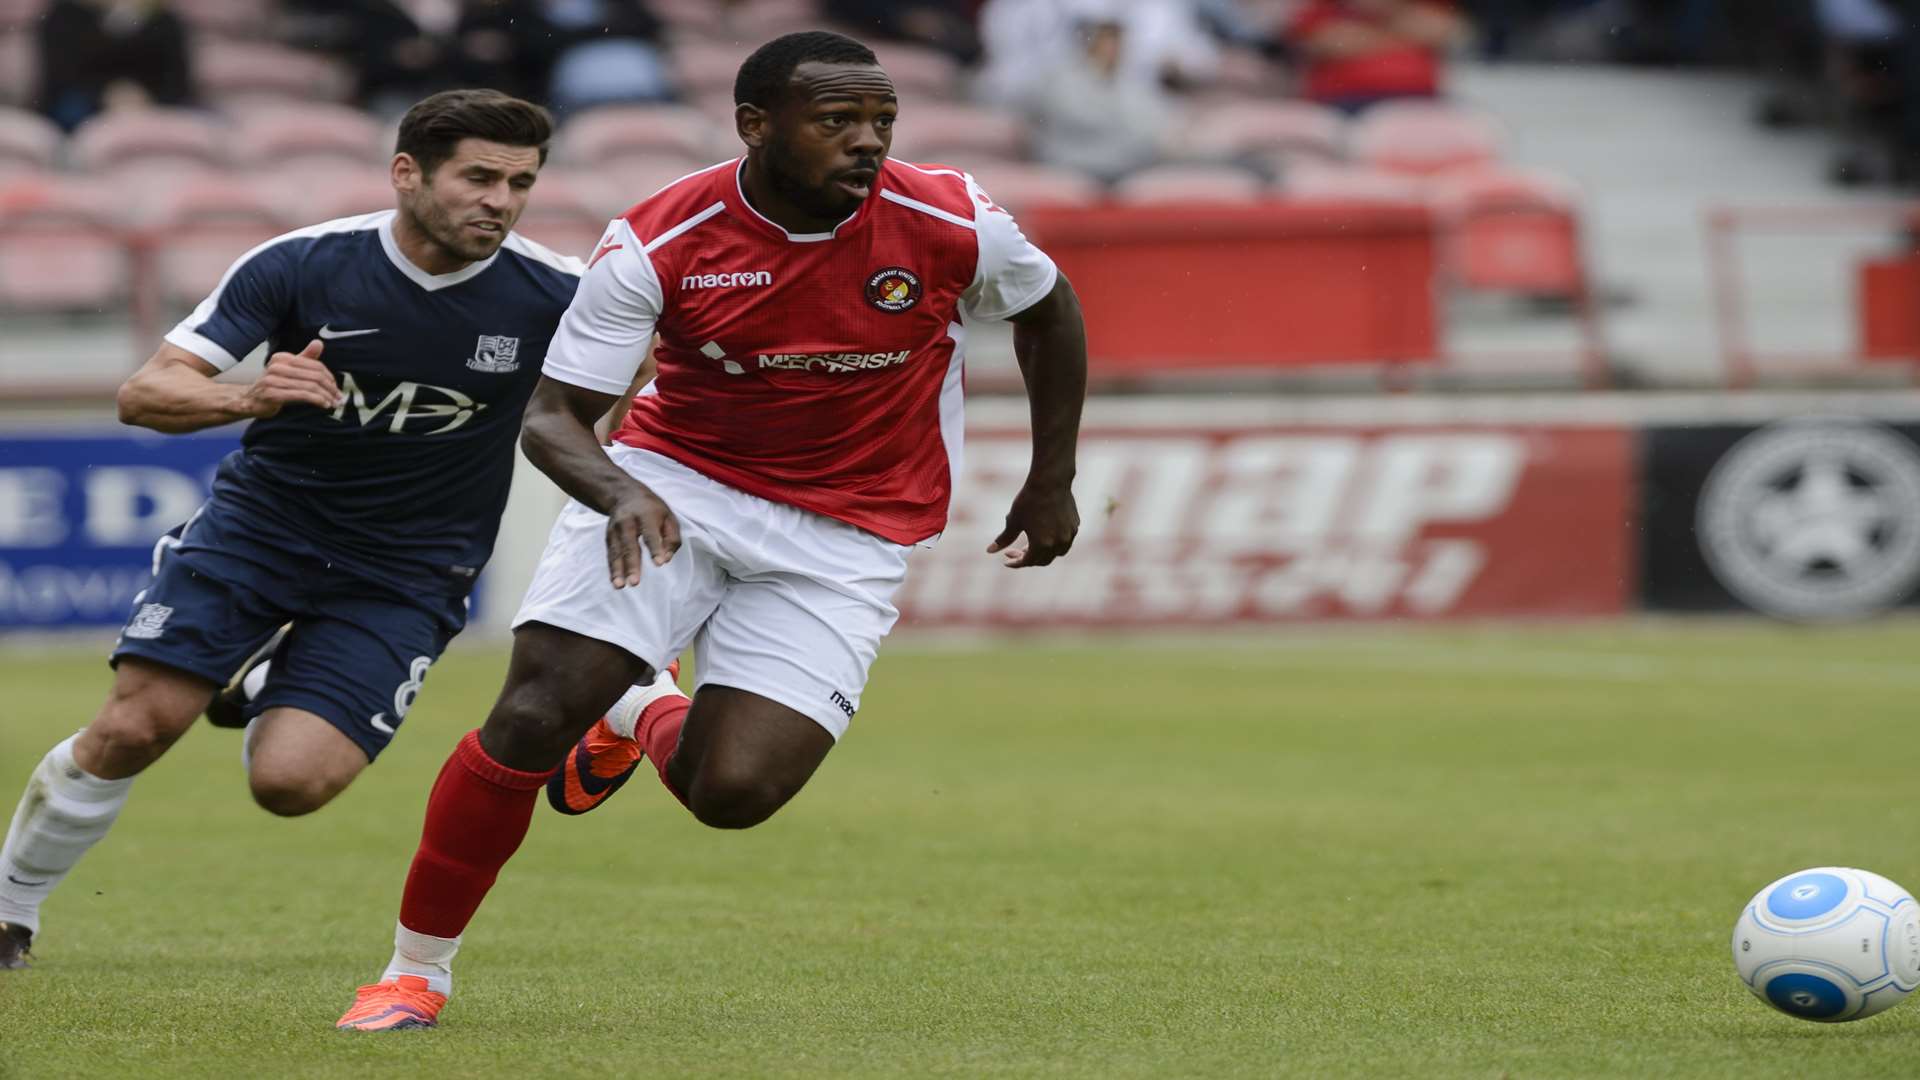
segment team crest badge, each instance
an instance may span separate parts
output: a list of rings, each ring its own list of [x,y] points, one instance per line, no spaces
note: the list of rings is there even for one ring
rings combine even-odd
[[[494,335],[480,335],[473,356],[467,360],[466,366],[475,371],[487,373],[509,373],[518,370],[517,352],[519,343],[518,337]]]
[[[923,291],[921,281],[913,272],[901,267],[889,267],[870,275],[865,287],[866,297],[869,303],[880,310],[891,313],[903,312],[915,306],[921,297]]]

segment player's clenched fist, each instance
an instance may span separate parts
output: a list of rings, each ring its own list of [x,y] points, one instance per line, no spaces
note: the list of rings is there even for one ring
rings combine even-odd
[[[1006,526],[987,549],[989,555],[1006,550],[1005,565],[1011,568],[1047,565],[1070,550],[1079,526],[1079,514],[1069,485],[1040,485],[1029,481],[1018,493],[1006,519]],[[1025,548],[1009,548],[1024,532],[1027,542]]]
[[[680,527],[672,512],[662,500],[646,487],[635,483],[633,492],[623,497],[609,510],[606,537],[610,579],[616,589],[640,584],[643,565],[650,554],[653,565],[665,565],[681,545]]]
[[[343,404],[343,397],[331,371],[319,359],[324,343],[317,339],[310,342],[300,353],[276,352],[269,357],[263,376],[252,385],[242,399],[242,407],[250,417],[261,418],[275,416],[288,404],[308,404],[324,410],[333,410]]]

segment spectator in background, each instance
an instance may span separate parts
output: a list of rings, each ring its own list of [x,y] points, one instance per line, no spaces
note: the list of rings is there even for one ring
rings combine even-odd
[[[334,51],[357,68],[357,99],[362,106],[384,115],[398,115],[417,100],[445,89],[465,86],[498,89],[513,96],[537,99],[544,95],[559,42],[539,0],[298,0],[288,5],[289,18],[282,35],[293,45]]]
[[[39,102],[42,112],[68,132],[95,114],[112,109],[150,105],[186,105],[193,101],[189,48],[185,24],[160,0],[53,0],[39,20],[37,45],[41,75]]]
[[[1101,12],[1088,6],[1074,26],[1081,47],[1051,70],[1043,72],[1040,88],[1032,92],[1025,106],[1034,128],[1039,158],[1048,164],[1075,169],[1110,184],[1162,160],[1173,115],[1159,80],[1128,73],[1123,61],[1127,31],[1124,18],[1116,11]]]
[[[665,101],[675,97],[675,89],[661,40],[665,24],[639,0],[543,0],[543,17],[554,29],[559,54],[552,73],[549,103],[556,114],[607,103]]]
[[[963,64],[972,64],[980,58],[981,47],[969,0],[824,0],[820,9],[829,18],[870,36],[924,45],[948,54]]]
[[[1219,63],[1219,48],[1200,21],[1196,0],[987,0],[980,13],[980,30],[986,62],[976,84],[976,95],[989,104],[1020,107],[1045,85],[1051,74],[1083,51],[1079,25],[1090,18],[1108,18],[1122,26],[1123,41],[1118,73],[1123,78],[1180,87],[1203,84],[1213,78]]]
[[[1382,101],[1399,98],[1431,98],[1440,95],[1444,52],[1463,43],[1469,31],[1464,20],[1451,4],[1438,0],[1309,0],[1288,25],[1288,38],[1303,59],[1303,91],[1306,98],[1352,112]]]

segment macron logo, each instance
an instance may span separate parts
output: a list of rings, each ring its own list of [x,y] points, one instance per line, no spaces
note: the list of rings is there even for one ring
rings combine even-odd
[[[688,289],[758,286],[767,286],[772,284],[772,275],[766,271],[744,272],[687,275],[682,278],[681,288]]]

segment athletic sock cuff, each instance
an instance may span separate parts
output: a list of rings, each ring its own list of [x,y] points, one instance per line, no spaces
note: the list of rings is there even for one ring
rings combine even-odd
[[[456,757],[464,768],[479,778],[503,789],[518,791],[535,790],[544,786],[552,771],[529,772],[512,769],[497,762],[488,755],[479,743],[479,733],[477,729],[466,734],[456,749]]]

